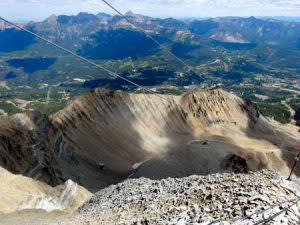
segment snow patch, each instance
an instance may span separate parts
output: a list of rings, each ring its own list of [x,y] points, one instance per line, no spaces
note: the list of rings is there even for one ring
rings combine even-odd
[[[137,163],[135,163],[132,167],[132,169],[136,170],[144,163],[148,161],[149,160],[147,160]]]
[[[40,209],[44,210],[48,212],[56,210],[63,210],[72,206],[74,200],[77,192],[78,186],[77,184],[70,180],[68,180],[62,186],[59,195],[57,196],[46,195],[42,194],[37,197],[35,196],[31,196],[24,202],[18,207],[18,210],[31,209]]]
[[[19,113],[14,115],[13,114],[12,118],[23,127],[29,130],[33,130],[35,127],[34,123],[32,122],[28,116],[22,113]]]

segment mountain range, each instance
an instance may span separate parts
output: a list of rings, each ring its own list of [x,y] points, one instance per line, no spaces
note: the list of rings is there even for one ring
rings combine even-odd
[[[299,151],[300,100],[299,95],[300,23],[251,17],[247,18],[226,17],[197,20],[182,20],[153,18],[128,12],[126,16],[192,67],[194,71],[185,67],[163,49],[154,44],[147,35],[137,30],[124,18],[101,13],[96,15],[84,13],[73,16],[52,16],[41,22],[30,22],[22,26],[91,60],[151,90],[147,92],[86,64],[12,27],[0,25],[0,129],[0,174],[1,186],[0,223],[9,224],[64,224],[125,224],[149,224],[153,223],[186,224],[227,220],[246,221],[241,216],[247,216],[248,225],[260,221],[261,217],[252,218],[253,212],[287,200],[292,201],[297,195],[298,182],[290,182],[273,172],[260,170],[267,169],[286,176],[289,172]],[[267,213],[278,213],[284,207],[280,205]],[[282,218],[289,222],[294,216],[287,213]],[[300,173],[299,163],[294,172],[297,177]],[[263,213],[262,221],[270,215]]]
[[[299,93],[300,36],[300,23],[269,18],[259,18],[251,17],[247,18],[231,17],[180,20],[171,18],[162,19],[145,16],[128,12],[126,15],[129,20],[143,29],[177,56],[193,68],[193,72],[163,49],[158,46],[144,34],[136,29],[125,19],[117,15],[80,13],[74,16],[58,15],[53,15],[41,22],[31,22],[21,25],[26,28],[89,59],[98,64],[140,85],[149,87],[159,93],[182,94],[188,89],[199,85],[206,88],[218,85],[237,94],[242,97],[257,102],[263,114],[283,123],[293,122],[299,124],[300,100],[295,93]],[[113,90],[140,91],[120,78],[111,77],[108,73],[83,62],[34,38],[28,34],[0,23],[0,114],[12,114],[29,110],[38,110],[48,114],[53,113],[62,108],[73,98],[93,88],[103,87]],[[201,77],[206,77],[204,82]]]
[[[229,17],[198,20],[178,20],[170,18],[164,19],[153,18],[128,12],[127,16],[131,21],[144,29],[161,43],[167,46],[173,53],[195,66],[214,62],[220,60],[220,67],[227,63],[229,67],[240,67],[243,63],[247,73],[260,73],[281,76],[285,75],[292,77],[299,74],[300,46],[300,24],[296,22],[281,21],[273,19],[241,18]],[[75,16],[52,16],[41,22],[29,22],[25,27],[43,36],[88,58],[116,69],[121,73],[126,71],[125,65],[128,60],[138,69],[153,66],[176,71],[185,71],[182,65],[174,65],[174,59],[160,48],[142,33],[133,28],[124,18],[101,13],[96,15],[85,13],[80,13]],[[102,78],[108,76],[102,71],[96,71],[53,49],[25,33],[12,28],[1,29],[0,36],[0,53],[4,57],[15,57],[12,59],[3,61],[1,75],[2,79],[19,80],[23,82],[38,82],[42,81],[52,83],[70,80],[76,76],[80,76],[85,79]],[[208,77],[242,81],[249,76],[239,71],[243,68],[235,68],[236,75],[226,75],[226,69],[221,68],[216,71],[203,71],[199,69],[199,73],[205,73]],[[7,72],[15,72],[15,78],[7,77]],[[268,67],[272,67],[272,71],[268,70]],[[169,81],[164,79],[161,83]],[[284,66],[285,70],[281,70]]]

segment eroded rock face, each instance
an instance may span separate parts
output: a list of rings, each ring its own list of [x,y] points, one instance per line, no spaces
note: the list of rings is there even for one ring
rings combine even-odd
[[[49,148],[49,133],[51,129],[51,124],[46,116],[38,112],[29,112],[27,113],[17,114],[9,118],[5,116],[0,117],[0,166],[16,174],[20,174],[40,180],[52,185],[56,185],[64,181],[59,176],[59,169],[54,169],[57,165],[54,154]]]
[[[20,125],[12,119],[4,116],[0,118],[0,166],[4,167],[14,173],[24,173],[33,161],[35,161],[35,157],[32,148],[33,140],[28,132]]]
[[[97,89],[88,94],[78,97],[62,110],[52,115],[48,118],[41,114],[34,112],[15,115],[13,118],[2,117],[0,131],[0,151],[4,153],[0,157],[0,165],[15,173],[21,173],[27,176],[44,181],[53,186],[70,179],[94,192],[111,184],[118,183],[129,177],[135,178],[144,177],[155,179],[162,179],[168,177],[183,177],[195,174],[204,175],[227,171],[243,172],[260,170],[266,168],[287,174],[297,152],[295,146],[299,144],[300,133],[266,119],[258,112],[257,106],[221,89],[214,89],[206,91],[199,90],[182,96],[143,94],[138,94]],[[300,172],[298,167],[296,173]]]
[[[72,179],[92,190],[96,190],[113,183],[119,182],[128,177],[147,177],[157,179],[169,177],[181,177],[196,174],[207,174],[225,171],[231,167],[223,167],[223,160],[232,154],[245,160],[247,165],[247,170],[258,170],[264,168],[272,169],[283,173],[288,171],[288,165],[292,163],[296,151],[293,146],[300,140],[297,132],[292,133],[269,121],[260,115],[255,105],[221,89],[214,89],[206,91],[197,91],[183,96],[140,94],[108,91],[98,89],[76,99],[64,109],[51,116],[51,121],[56,131],[51,140],[51,148],[59,157],[64,167],[63,175]],[[100,169],[99,165],[105,165],[104,169]],[[139,168],[134,168],[136,164],[140,164]]]

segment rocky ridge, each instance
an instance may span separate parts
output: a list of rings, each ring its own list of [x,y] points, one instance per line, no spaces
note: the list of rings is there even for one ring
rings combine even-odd
[[[16,174],[22,174],[55,186],[70,179],[93,192],[122,181],[129,177],[135,178],[144,177],[155,179],[161,179],[169,177],[184,177],[195,174],[204,175],[226,171],[244,172],[249,170],[254,171],[265,168],[279,172],[283,174],[288,172],[297,152],[295,146],[299,144],[300,136],[296,129],[292,129],[273,122],[263,117],[255,104],[244,100],[227,91],[221,89],[199,90],[180,96],[166,95],[143,94],[95,89],[87,94],[78,97],[62,110],[48,117],[37,112],[30,112],[16,115],[9,118],[5,116],[0,117],[0,166]],[[299,166],[295,172],[299,175]],[[103,169],[98,165],[105,165]]]
[[[85,95],[77,98],[62,110],[54,114],[50,118],[52,124],[56,131],[51,140],[50,147],[59,157],[63,165],[67,165],[63,171],[63,176],[68,177],[78,183],[82,184],[90,190],[95,191],[114,183],[121,182],[129,176],[134,177],[145,177],[155,179],[160,179],[170,177],[183,177],[195,174],[205,175],[227,170],[231,166],[233,158],[241,158],[248,170],[257,170],[265,168],[284,173],[288,173],[288,168],[292,163],[296,153],[295,144],[299,143],[300,134],[296,132],[291,132],[282,127],[272,123],[261,115],[256,105],[222,89],[198,90],[181,96],[167,95],[141,94],[96,89]],[[99,164],[105,164],[105,170],[99,170]],[[140,165],[136,170],[134,165]]]
[[[228,173],[203,176],[192,176],[184,178],[169,178],[158,181],[144,178],[128,180],[122,183],[105,188],[97,193],[70,218],[66,218],[55,223],[65,224],[175,224],[245,224],[300,224],[299,181],[287,181],[285,177],[281,177],[277,174],[268,170],[264,170],[259,172],[251,172],[247,174],[236,174]]]

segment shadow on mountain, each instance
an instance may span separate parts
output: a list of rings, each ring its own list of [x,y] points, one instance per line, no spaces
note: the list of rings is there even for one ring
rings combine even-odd
[[[118,29],[114,30],[101,30],[91,36],[92,42],[84,45],[78,52],[81,55],[93,59],[112,59],[116,60],[131,57],[134,59],[152,54],[157,50],[157,46],[151,39],[146,37],[143,33],[134,30]],[[163,41],[159,38],[155,37],[161,42]]]
[[[218,137],[211,136],[211,140],[200,139],[192,141],[188,144],[182,147],[181,151],[171,151],[167,154],[161,157],[152,159],[146,162],[141,166],[138,169],[133,177],[137,178],[140,177],[145,177],[153,179],[162,179],[170,177],[185,177],[193,175],[205,175],[227,171],[240,172],[248,172],[249,168],[247,164],[247,160],[239,153],[242,152],[239,147],[233,144],[215,141]]]
[[[232,67],[232,70],[236,71],[245,72],[243,73],[248,72],[263,73],[268,72],[263,69],[264,68],[259,68],[259,67],[253,64],[252,63],[242,59],[240,59],[236,61]]]
[[[197,74],[191,71],[184,73],[181,79],[175,79],[176,75],[174,71],[161,69],[143,68],[145,69],[140,69],[136,71],[135,75],[133,76],[127,72],[121,73],[122,77],[126,78],[139,85],[144,86],[159,86],[165,84],[175,85],[182,86],[187,86],[191,84],[191,83],[195,84],[199,84],[203,83],[203,79]],[[132,85],[120,78],[111,79],[105,78],[89,80],[82,84],[82,88],[91,88],[104,87],[113,90],[132,90],[136,89],[136,86]]]
[[[160,85],[167,81],[171,78],[175,78],[175,74],[173,71],[160,69],[156,70],[149,68],[145,68],[143,69],[139,69],[136,73],[134,77],[130,77],[128,76],[132,75],[127,72],[121,73],[122,77],[129,79],[133,82],[138,84],[142,86],[153,86]],[[89,80],[82,84],[83,89],[84,88],[90,88],[105,87],[113,90],[122,89],[132,89],[137,88],[124,80],[120,78],[116,77],[118,78],[112,79],[105,78],[99,79]]]
[[[206,20],[204,21],[195,21],[193,22],[189,25],[189,29],[192,33],[200,35],[203,35],[214,29],[219,27],[219,24],[216,22],[210,20]]]
[[[46,70],[56,62],[56,59],[54,58],[21,58],[17,59],[11,59],[6,61],[10,67],[11,66],[17,68],[23,68],[24,72],[29,73],[33,73],[37,71],[44,70]]]
[[[28,47],[36,42],[34,38],[29,34],[25,32],[17,30],[17,29],[10,28],[8,29],[0,30],[0,52],[11,52],[15,51],[24,50],[28,48]]]
[[[238,82],[241,82],[243,80],[244,76],[245,75],[239,72],[232,72],[220,71],[216,71],[212,73],[214,74],[214,75],[225,80],[230,80]]]
[[[217,47],[219,46],[231,51],[240,50],[250,50],[256,47],[258,45],[254,43],[237,43],[229,42],[225,42],[214,40],[213,39],[212,44]]]
[[[171,51],[177,56],[184,59],[192,59],[195,57],[190,53],[192,52],[201,48],[202,48],[202,46],[196,45],[192,45],[185,43],[180,42],[176,42],[176,43],[172,45]]]
[[[190,113],[188,113],[180,106],[168,105],[169,110],[168,115],[165,119],[163,133],[168,140],[169,144],[166,146],[167,152],[157,157],[155,157],[145,162],[137,169],[132,177],[136,178],[141,177],[145,177],[153,179],[163,179],[169,177],[184,177],[194,175],[205,175],[232,170],[236,172],[247,172],[249,168],[248,168],[246,160],[241,155],[242,149],[236,145],[232,144],[229,138],[218,136],[195,136],[193,126],[196,124],[190,124],[189,119]]]
[[[5,75],[4,79],[8,80],[17,78],[17,74],[13,72],[9,72]]]
[[[225,116],[223,121],[215,121],[213,116],[214,112],[220,115],[216,106],[211,112],[210,104],[216,104],[214,96],[205,99],[196,97],[191,95],[190,99],[185,99],[181,104],[191,105],[192,107],[187,114],[179,107],[167,106],[170,110],[163,124],[164,128],[163,133],[168,140],[167,151],[166,153],[145,162],[139,167],[135,173],[134,177],[147,177],[155,179],[160,179],[168,177],[181,177],[195,174],[206,175],[212,173],[228,171],[239,172],[255,171],[265,168],[271,168],[280,171],[286,171],[285,161],[290,166],[294,159],[296,151],[293,146],[300,143],[290,136],[281,132],[275,132],[272,124],[261,117],[254,103],[247,101],[241,105],[234,105],[239,108],[225,108],[230,106],[229,102],[225,103],[221,107]],[[237,124],[236,120],[242,119],[237,117],[231,119],[230,110],[242,110],[243,114],[231,114],[238,116],[245,115],[249,122],[246,130],[239,130],[239,126],[243,127],[243,124]],[[213,135],[214,129],[218,130],[215,124],[227,124],[227,129],[234,133],[225,136]],[[208,128],[214,126],[209,132],[196,135],[193,128],[198,127]],[[244,133],[246,139],[251,138],[250,142],[254,146],[242,147],[244,143],[238,143],[242,142],[244,137],[239,132]],[[274,145],[256,142],[256,140],[263,140]],[[281,149],[282,155],[276,150],[276,146]],[[238,134],[242,140],[237,139]],[[223,101],[221,96],[220,102]]]

